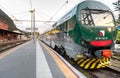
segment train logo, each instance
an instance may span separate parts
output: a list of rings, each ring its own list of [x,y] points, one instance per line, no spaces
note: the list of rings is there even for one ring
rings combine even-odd
[[[100,30],[99,35],[100,36],[104,36],[105,35],[105,31],[104,30]]]

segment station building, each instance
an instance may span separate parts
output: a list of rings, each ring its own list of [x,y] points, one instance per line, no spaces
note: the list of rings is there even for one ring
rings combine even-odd
[[[0,42],[4,42],[12,40],[17,40],[19,35],[20,36],[23,34],[19,33],[13,31],[15,30],[18,30],[15,25],[11,18],[5,13],[0,9]]]

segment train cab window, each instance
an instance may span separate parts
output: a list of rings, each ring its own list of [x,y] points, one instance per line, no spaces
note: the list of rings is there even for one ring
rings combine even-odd
[[[83,11],[82,9],[80,13],[81,17],[81,20],[82,24],[89,26],[114,26],[114,21],[112,13],[109,11],[102,10],[90,9],[83,9]]]
[[[82,24],[89,26],[94,26],[94,23],[93,18],[91,12],[91,10],[81,10],[81,20]]]
[[[67,24],[68,28],[68,30],[72,30],[74,27],[76,23],[76,20],[73,18],[71,18],[68,22]]]

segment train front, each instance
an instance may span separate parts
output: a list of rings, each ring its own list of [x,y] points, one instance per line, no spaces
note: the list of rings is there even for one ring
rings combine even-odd
[[[81,38],[80,45],[88,49],[88,52],[83,52],[83,57],[87,58],[83,61],[78,61],[78,65],[79,63],[82,68],[83,65],[85,69],[91,68],[89,69],[96,68],[100,68],[105,67],[109,65],[110,65],[110,58],[112,55],[112,49],[111,49],[113,46],[116,33],[115,25],[115,21],[112,13],[109,8],[105,5],[99,2],[95,1],[87,1],[85,2],[80,5],[79,6],[78,14],[78,18],[80,25],[80,29],[82,30],[80,30],[82,35]]]

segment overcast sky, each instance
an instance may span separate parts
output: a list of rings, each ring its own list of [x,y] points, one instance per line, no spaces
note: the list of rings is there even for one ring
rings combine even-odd
[[[67,0],[0,0],[0,8],[14,20],[16,19],[19,20],[29,20],[31,19],[31,15],[29,11],[32,9],[30,8],[35,9],[35,16],[36,20],[47,21],[52,20],[50,21],[55,21],[57,20],[68,11],[71,7],[75,6],[78,2],[82,1],[84,0],[68,0],[68,2],[67,4],[66,2]],[[36,22],[36,27],[39,28],[39,32],[41,32],[45,31],[45,29],[49,28],[51,24],[51,23],[40,22]],[[20,21],[19,22],[15,22],[16,25],[19,29],[24,30],[27,28],[31,27],[30,22]],[[112,3],[118,0],[96,0],[99,1],[105,4],[111,8],[113,11],[113,7]]]

